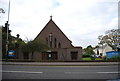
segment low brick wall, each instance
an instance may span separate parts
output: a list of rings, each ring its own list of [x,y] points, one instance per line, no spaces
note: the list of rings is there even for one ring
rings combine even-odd
[[[73,60],[73,61],[70,60],[70,61],[56,60],[38,60],[24,59],[8,59],[7,62],[116,62],[120,62],[120,60],[119,59],[113,60],[83,60],[77,61]],[[3,61],[3,62],[7,60],[5,59],[0,60]]]

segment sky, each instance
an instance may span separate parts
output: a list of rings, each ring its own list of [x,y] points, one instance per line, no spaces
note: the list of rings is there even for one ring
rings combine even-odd
[[[64,33],[72,42],[73,45],[76,46],[81,46],[84,48],[88,46],[89,45],[95,46],[98,45],[98,36],[100,35],[104,35],[106,30],[117,29],[118,27],[118,1],[120,0],[10,0],[10,12],[9,16],[10,30],[12,30],[11,34],[14,36],[16,36],[16,34],[20,34],[20,38],[21,38],[24,40],[32,40],[38,35],[45,25],[49,22],[51,14],[53,16],[52,18],[53,20]],[[3,25],[4,27],[4,23],[8,20],[8,8],[9,0],[0,0],[0,8],[3,8],[5,12],[5,14],[0,13],[0,25]]]

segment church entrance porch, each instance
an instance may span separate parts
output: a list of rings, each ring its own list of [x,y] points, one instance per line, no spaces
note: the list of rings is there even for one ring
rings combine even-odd
[[[57,60],[58,58],[58,53],[56,52],[44,52],[46,53],[42,53],[42,60]]]

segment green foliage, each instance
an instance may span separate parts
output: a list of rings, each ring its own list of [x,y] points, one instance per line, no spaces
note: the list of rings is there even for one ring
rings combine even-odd
[[[17,34],[17,37],[12,36],[10,32],[12,31],[10,29],[8,32],[8,40],[9,42],[8,47],[9,49],[7,50],[12,50],[19,49],[17,50],[21,49],[24,54],[29,54],[30,53],[34,54],[35,51],[40,52],[45,52],[48,48],[48,46],[43,42],[45,41],[39,40],[35,40],[29,41],[26,43],[21,39],[18,37],[21,35]],[[3,58],[7,57],[6,56],[6,50],[7,36],[7,25],[9,24],[5,23],[5,27],[2,27],[2,46]]]
[[[82,55],[82,57],[90,57],[90,55],[89,54],[86,54]]]
[[[96,58],[91,56],[91,60],[95,60]]]
[[[26,46],[28,48],[26,50],[30,53],[32,53],[31,58],[32,60],[33,58],[34,52],[46,52],[48,48],[48,46],[43,42],[45,41],[39,40],[31,40],[33,41],[29,41]]]
[[[82,60],[91,60],[91,58],[89,57],[86,57],[82,58]]]
[[[87,61],[92,60],[103,60],[100,58],[93,58],[89,57],[85,57],[81,59],[84,60],[89,60]]]
[[[94,55],[96,53],[92,50],[94,49],[90,44],[88,47],[84,49],[86,53],[86,54],[90,55]]]
[[[29,49],[27,48],[29,48],[27,43],[23,42],[21,42],[20,44],[19,42],[20,48],[21,49],[22,49],[23,54],[28,54],[29,53]]]
[[[35,52],[36,51],[41,52],[45,52],[48,48],[48,46],[43,42],[45,41],[39,40],[34,40],[30,41],[27,43],[28,45],[29,52]]]
[[[104,54],[103,59],[106,60],[106,55],[105,56]]]
[[[94,54],[93,55],[92,54],[90,58],[92,59],[90,60],[95,60],[96,59],[96,55]]]
[[[99,42],[99,44],[104,45],[102,44],[107,44],[112,47],[112,49],[116,50],[118,44],[120,44],[120,41],[118,41],[120,36],[118,33],[120,33],[120,29],[114,29],[110,30],[107,30],[105,34],[106,35],[102,35],[98,36]]]
[[[44,41],[40,40],[33,40],[29,41],[27,43],[21,42],[20,41],[21,45],[20,43],[20,47],[25,55],[26,54],[32,53],[31,58],[33,59],[34,52],[46,52],[48,50],[48,46],[46,45]]]
[[[13,50],[21,48],[25,43],[23,40],[18,37],[15,37],[11,35],[11,30],[8,30],[8,50]],[[5,23],[5,26],[2,26],[2,57],[5,58],[6,58],[6,51],[7,37],[7,27],[8,23]]]
[[[6,25],[4,28],[2,25],[2,57],[5,58],[6,53],[6,49],[7,37],[6,27],[7,29]],[[8,32],[8,50],[14,50],[15,48],[15,42],[14,41],[16,40],[15,37],[12,36],[10,32],[12,31],[10,29]]]

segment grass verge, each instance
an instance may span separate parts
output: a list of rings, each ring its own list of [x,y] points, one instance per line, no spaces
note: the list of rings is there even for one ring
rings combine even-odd
[[[91,58],[89,57],[84,57],[86,58],[82,58],[82,60],[91,60]],[[95,58],[95,60],[102,60],[102,58]]]

